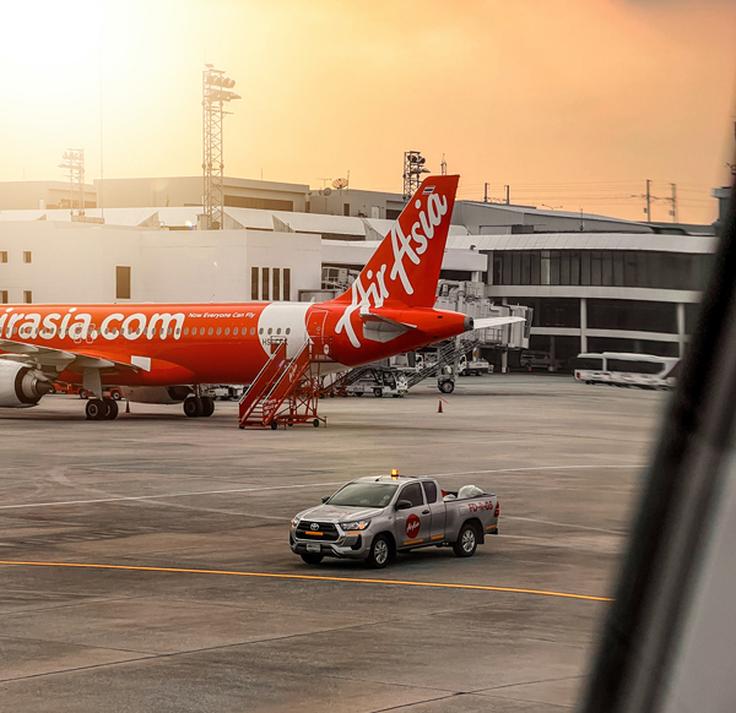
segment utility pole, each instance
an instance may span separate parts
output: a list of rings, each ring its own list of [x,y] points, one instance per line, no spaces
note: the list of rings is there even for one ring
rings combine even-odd
[[[484,186],[484,195],[483,202],[488,204],[489,200],[489,183],[485,181]]]
[[[441,175],[446,175],[447,173],[447,163],[445,159],[445,155],[443,152],[441,163],[440,162]]]
[[[670,200],[671,204],[670,214],[672,218],[672,222],[674,223],[678,222],[677,205],[677,188],[676,183],[670,183],[671,191],[671,196]]]
[[[510,203],[510,185],[506,184],[505,186],[504,184],[505,196],[505,202],[508,206]]]
[[[645,211],[647,222],[651,222],[651,198],[652,200],[651,191],[651,179],[646,179],[645,204]]]

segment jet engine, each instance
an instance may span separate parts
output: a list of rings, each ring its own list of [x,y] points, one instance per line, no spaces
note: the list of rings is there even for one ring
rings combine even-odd
[[[15,361],[0,359],[0,407],[22,408],[35,406],[43,396],[53,390],[52,384],[42,372]]]
[[[158,404],[173,404],[183,402],[192,391],[191,387],[184,385],[178,385],[176,386],[161,387],[153,386],[127,387],[121,387],[122,396],[132,402]]]

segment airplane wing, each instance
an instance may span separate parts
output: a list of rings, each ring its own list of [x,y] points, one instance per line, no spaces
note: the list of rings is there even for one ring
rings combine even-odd
[[[63,350],[6,339],[0,339],[0,358],[9,360],[22,362],[38,368],[51,378],[68,368],[81,369],[120,369],[137,371],[141,369],[150,371],[150,361],[146,364],[144,360],[139,357],[131,356],[131,362],[122,362],[100,353],[83,349]]]
[[[527,321],[522,317],[515,317],[511,316],[509,317],[498,317],[476,318],[473,319],[473,323],[472,330],[476,330],[490,328],[498,328],[507,325]]]

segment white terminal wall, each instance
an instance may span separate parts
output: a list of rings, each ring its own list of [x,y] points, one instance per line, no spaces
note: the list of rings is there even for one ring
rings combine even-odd
[[[290,268],[292,299],[296,299],[300,289],[311,290],[319,289],[321,282],[321,238],[317,235],[240,230],[206,231],[159,231],[119,227],[39,222],[0,223],[0,251],[8,251],[8,263],[0,263],[0,290],[9,290],[9,302],[21,302],[24,290],[32,290],[34,303],[57,302],[115,302],[115,267],[123,264],[131,267],[131,301],[250,301],[251,266]],[[32,251],[32,263],[23,263],[23,251]]]
[[[291,268],[291,298],[296,301],[300,290],[313,291],[321,289],[321,265],[364,265],[379,243],[372,241],[323,240],[319,234],[244,229],[215,231],[171,231],[119,226],[44,221],[7,221],[0,221],[0,251],[8,251],[9,263],[0,263],[0,290],[8,290],[9,302],[22,302],[24,290],[32,290],[33,302],[115,302],[115,265],[131,266],[131,301],[249,301],[251,297],[251,267]],[[447,249],[443,259],[443,269],[477,273],[476,280],[487,268],[487,256],[469,249]],[[32,263],[23,263],[23,251],[32,251]]]

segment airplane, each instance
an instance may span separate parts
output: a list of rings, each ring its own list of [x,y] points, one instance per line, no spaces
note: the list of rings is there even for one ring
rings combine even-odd
[[[56,381],[80,385],[94,397],[86,401],[86,417],[90,420],[114,420],[118,414],[117,404],[104,390],[111,385],[125,387],[130,400],[160,403],[183,402],[184,413],[190,417],[211,416],[215,401],[201,394],[201,384],[250,384],[270,357],[273,340],[286,340],[287,357],[294,357],[310,340],[314,352],[337,368],[353,367],[427,346],[470,330],[501,326],[525,320],[519,316],[475,319],[458,312],[434,309],[436,293],[459,177],[455,175],[427,176],[350,287],[342,294],[326,302],[158,304],[147,303],[8,305],[0,313],[0,407],[35,407]]]

